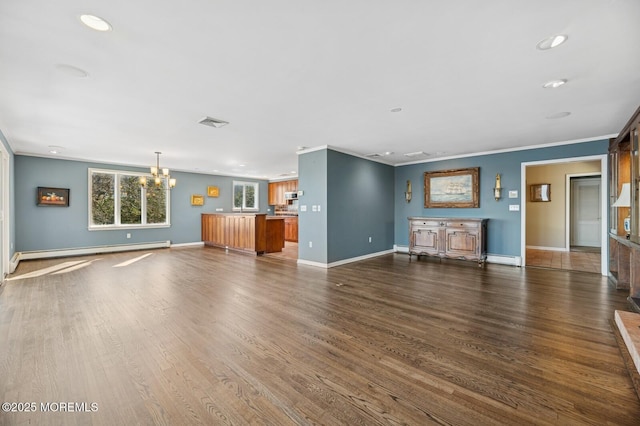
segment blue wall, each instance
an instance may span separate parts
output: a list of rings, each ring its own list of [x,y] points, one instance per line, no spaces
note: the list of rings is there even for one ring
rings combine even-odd
[[[507,199],[508,190],[520,190],[521,163],[526,162],[607,154],[608,140],[485,155],[402,166],[395,168],[328,149],[309,152],[299,156],[299,189],[305,192],[300,198],[299,207],[307,205],[307,212],[299,211],[299,258],[324,264],[386,250],[394,245],[408,246],[408,216],[485,217],[490,219],[488,231],[488,250],[490,254],[520,256],[520,212],[508,212],[508,204],[520,204],[520,199]],[[233,180],[260,181],[259,203],[261,212],[267,212],[268,181],[200,174],[173,172],[179,183],[171,193],[171,228],[95,231],[88,231],[88,168],[96,168],[144,172],[148,169],[16,155],[11,154],[13,174],[11,203],[12,219],[11,241],[15,243],[15,251],[45,250],[170,240],[174,244],[200,242],[200,214],[222,208],[228,213],[232,209],[231,184]],[[480,166],[480,207],[476,209],[424,209],[423,204],[423,172]],[[36,207],[35,194],[38,186],[70,188],[70,208]],[[204,207],[190,206],[191,194],[206,194],[206,188],[211,185],[220,187],[220,198],[206,198]],[[492,192],[496,172],[502,176],[503,198],[495,202]],[[407,179],[412,181],[413,199],[409,204],[403,199]],[[320,212],[312,212],[312,205],[322,206]],[[0,140],[10,150],[1,132]],[[126,239],[126,232],[131,232],[132,239]],[[370,235],[373,243],[367,243]]]
[[[253,182],[259,182],[259,203],[261,212],[267,212],[268,190],[268,181],[233,177],[177,172],[173,171],[171,176],[177,178],[177,186],[171,192],[171,227],[154,229],[133,229],[88,231],[88,168],[145,172],[149,169],[122,166],[16,155],[15,160],[15,206],[17,214],[15,221],[15,231],[16,251],[26,251],[89,247],[107,245],[162,241],[169,240],[173,244],[200,242],[200,213],[212,213],[217,208],[223,208],[225,212],[230,212],[232,207],[232,181],[237,180]],[[36,206],[36,191],[38,186],[70,188],[70,204],[69,208]],[[191,206],[190,201],[191,194],[204,194],[205,206]],[[220,196],[216,198],[206,197],[207,187],[213,185],[220,187]],[[127,233],[131,233],[131,239],[126,238]]]
[[[299,187],[304,193],[299,200],[299,259],[319,263],[326,264],[387,250],[393,249],[394,229],[394,170],[392,166],[378,163],[329,149],[324,149],[299,155]],[[313,211],[314,206],[319,207],[321,211]],[[313,242],[313,247],[309,247],[309,242]]]
[[[328,149],[327,173],[328,183],[327,219],[328,225],[328,263],[392,249],[394,242],[394,167],[353,156]],[[371,237],[371,243],[367,240]]]
[[[528,162],[607,154],[608,140],[590,142],[469,157],[396,167],[395,172],[395,244],[408,247],[408,216],[453,217],[476,217],[489,218],[488,227],[488,253],[497,255],[520,256],[521,236],[521,220],[520,212],[510,212],[508,208],[509,204],[521,204],[521,164]],[[424,172],[463,168],[480,167],[480,208],[424,208]],[[502,191],[503,197],[497,202],[493,196],[493,189],[497,172],[501,175]],[[407,180],[411,180],[412,184],[413,199],[409,204],[403,199]],[[519,199],[508,199],[508,190],[518,190]]]
[[[299,197],[298,206],[299,229],[298,240],[298,258],[301,260],[326,264],[328,259],[327,238],[327,150],[323,149],[299,155],[298,160],[299,175],[298,180],[298,190],[303,191],[303,195]],[[313,205],[321,206],[320,212],[311,210]],[[309,247],[310,241],[313,246]]]

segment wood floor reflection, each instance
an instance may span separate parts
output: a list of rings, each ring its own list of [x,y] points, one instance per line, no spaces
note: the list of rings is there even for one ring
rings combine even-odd
[[[526,248],[526,265],[529,266],[578,271],[601,274],[601,258],[600,251],[579,249],[570,251],[558,251],[542,250]]]

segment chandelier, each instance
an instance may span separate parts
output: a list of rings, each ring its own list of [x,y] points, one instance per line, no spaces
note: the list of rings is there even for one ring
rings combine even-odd
[[[169,170],[168,168],[160,168],[159,163],[159,156],[162,152],[155,152],[157,157],[156,166],[151,166],[150,169],[151,174],[154,180],[155,186],[158,187],[162,186],[163,179],[167,179],[169,189],[173,189],[176,185],[176,179],[170,177]],[[139,180],[142,187],[146,187],[148,182],[146,176],[141,176]]]

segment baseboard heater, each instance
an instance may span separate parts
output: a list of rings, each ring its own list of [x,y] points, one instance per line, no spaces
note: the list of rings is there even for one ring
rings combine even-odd
[[[87,255],[105,253],[128,251],[143,250],[162,248],[167,248],[171,245],[170,241],[160,241],[156,242],[138,243],[130,244],[112,245],[88,247],[61,249],[21,252],[17,253],[17,261],[48,258]]]

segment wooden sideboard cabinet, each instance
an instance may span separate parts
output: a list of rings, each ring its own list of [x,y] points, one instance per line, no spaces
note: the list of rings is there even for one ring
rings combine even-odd
[[[487,254],[486,250],[487,242],[486,237],[488,219],[462,218],[409,217],[409,255],[425,255],[477,261],[480,267],[486,260]]]

